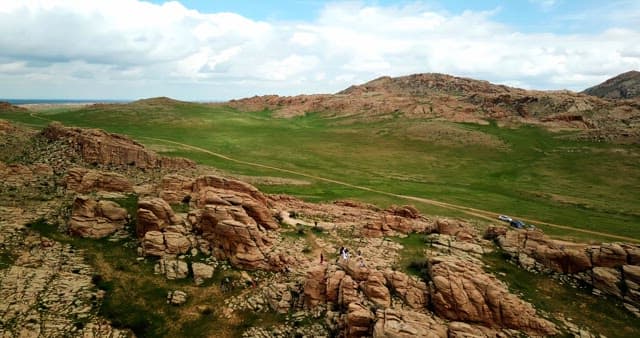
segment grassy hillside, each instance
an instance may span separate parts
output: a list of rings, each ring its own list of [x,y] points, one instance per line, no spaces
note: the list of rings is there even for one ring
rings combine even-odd
[[[193,145],[237,159],[300,172],[392,193],[426,198],[521,217],[640,239],[640,147],[567,140],[562,133],[553,133],[531,126],[510,129],[489,125],[463,124],[428,119],[407,121],[398,113],[393,119],[371,122],[355,122],[347,118],[326,119],[314,114],[290,119],[273,119],[269,112],[241,113],[233,109],[167,100],[147,100],[126,105],[107,105],[74,110],[31,113],[3,113],[0,118],[41,126],[47,125],[46,119],[60,121],[67,125],[102,128],[108,131],[127,134],[148,145],[162,146],[164,154],[183,156],[236,174],[301,178],[296,175],[226,160],[199,151],[152,139],[162,139]],[[260,187],[270,193],[289,193],[313,201],[354,198],[386,206],[392,203],[410,203],[405,200],[371,191],[365,191],[303,176],[311,185],[285,185]],[[413,202],[425,212],[459,216],[459,211]],[[544,228],[551,234],[589,238],[593,236],[558,229]]]

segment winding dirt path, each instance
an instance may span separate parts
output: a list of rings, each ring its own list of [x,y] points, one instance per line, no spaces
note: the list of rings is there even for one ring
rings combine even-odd
[[[165,139],[146,137],[139,137],[142,138],[177,145],[186,148],[198,151],[233,162],[251,166],[263,168],[295,175],[340,185],[356,189],[417,202],[427,204],[461,212],[468,215],[492,221],[496,220],[498,214],[491,211],[473,208],[420,197],[397,194],[335,180],[306,173],[237,159],[199,147]],[[562,225],[526,218],[519,218],[526,222],[544,225],[550,227],[567,230],[619,240],[631,242],[640,243],[640,239],[624,236],[616,235],[598,231],[583,229]],[[36,112],[31,112],[30,116],[34,118],[49,121],[53,120],[38,116]]]
[[[461,212],[468,215],[492,221],[497,219],[498,214],[491,211],[473,208],[420,197],[397,194],[366,187],[302,172],[237,159],[199,147],[165,139],[146,137],[140,137],[140,138],[168,143],[205,153],[222,159],[237,163],[255,167],[263,168],[295,175],[340,185],[356,189],[417,202],[427,204]],[[624,236],[617,235],[596,231],[555,224],[526,218],[518,218],[526,222],[538,224],[560,229],[567,230],[619,240],[640,243],[640,239]]]

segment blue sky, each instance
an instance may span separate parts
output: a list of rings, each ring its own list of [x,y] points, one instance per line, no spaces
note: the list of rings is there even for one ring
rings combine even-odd
[[[189,100],[220,100],[266,94],[288,95],[332,92],[385,75],[395,76],[426,72],[437,72],[486,80],[496,83],[532,89],[566,89],[579,91],[625,71],[640,68],[640,1],[630,0],[594,1],[561,0],[477,1],[325,1],[305,0],[283,1],[106,0],[102,1],[66,0],[0,0],[0,97],[25,98],[90,98],[131,99],[164,95]]]

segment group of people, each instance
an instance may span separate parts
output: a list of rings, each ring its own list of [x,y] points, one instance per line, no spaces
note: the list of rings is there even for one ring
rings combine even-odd
[[[348,248],[342,247],[341,246],[339,253],[340,257],[344,260],[348,260],[350,256]]]
[[[350,257],[350,253],[348,248],[342,247],[341,247],[339,251],[339,255],[337,259],[336,260],[336,264],[341,258],[345,261],[348,261]],[[363,257],[362,257],[360,252],[358,250],[358,261],[360,266],[363,267],[365,266]],[[324,256],[322,252],[320,254],[320,264],[324,264]]]

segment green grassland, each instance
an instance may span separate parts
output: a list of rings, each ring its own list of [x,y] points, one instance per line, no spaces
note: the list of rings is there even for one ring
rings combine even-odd
[[[493,123],[486,125],[455,123],[437,120],[407,120],[399,113],[390,118],[368,121],[345,118],[326,118],[317,113],[289,119],[272,118],[269,111],[244,113],[226,107],[152,99],[125,105],[108,105],[63,111],[59,110],[33,113],[3,113],[1,118],[44,127],[50,119],[67,125],[102,128],[108,131],[127,134],[147,145],[161,146],[165,155],[184,156],[229,172],[242,175],[287,177],[308,180],[310,185],[267,185],[259,187],[268,193],[288,193],[313,202],[349,198],[370,202],[385,207],[391,204],[413,203],[424,212],[450,216],[464,216],[462,212],[382,194],[377,191],[424,198],[536,220],[640,239],[640,147],[636,145],[619,145],[572,140],[569,132],[552,133],[534,126],[502,128]],[[199,147],[240,160],[304,173],[374,189],[369,191],[262,167],[227,160],[196,150],[157,140],[151,138],[173,141]],[[597,236],[541,226],[546,231],[556,236],[599,240]]]

